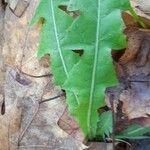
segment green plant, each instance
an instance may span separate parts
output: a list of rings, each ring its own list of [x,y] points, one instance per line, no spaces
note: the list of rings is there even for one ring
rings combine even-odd
[[[66,36],[63,44],[69,49],[83,49],[84,53],[77,64],[73,67],[68,78],[63,86],[65,90],[70,91],[77,93],[80,103],[79,107],[76,113],[76,115],[81,127],[86,135],[90,138],[94,138],[97,133],[98,128],[97,124],[99,117],[97,110],[105,105],[104,96],[104,92],[106,87],[116,85],[117,81],[112,61],[111,54],[111,49],[123,49],[126,45],[126,39],[123,33],[124,24],[121,16],[121,12],[130,8],[130,6],[127,0],[122,0],[118,1],[114,0],[98,0],[95,2],[91,1],[87,2],[83,0],[77,0],[75,1],[71,0],[68,7],[69,11],[79,10],[81,15],[77,18],[75,20],[69,29],[69,31]]]
[[[123,139],[139,139],[144,138],[148,138],[150,137],[145,135],[145,136],[142,135],[150,133],[150,127],[143,127],[139,125],[135,124],[136,125],[132,125],[127,128],[127,129],[116,135],[116,138]]]
[[[51,65],[53,73],[55,77],[55,84],[58,85],[62,86],[68,77],[69,73],[72,68],[74,64],[76,64],[79,59],[79,56],[71,51],[62,48],[62,39],[64,38],[66,31],[70,25],[73,21],[72,17],[71,17],[63,11],[57,7],[65,0],[41,0],[41,1],[31,22],[31,24],[36,24],[39,20],[43,21],[43,25],[41,29],[41,37],[40,44],[38,49],[37,56],[40,57],[44,56],[46,54],[50,54],[51,56]],[[74,110],[77,106],[78,102],[78,100],[77,96],[73,93],[68,91],[67,93],[67,97],[71,97],[68,101],[70,111],[73,115]]]
[[[112,134],[112,121],[113,123],[112,119],[112,115],[111,111],[106,111],[108,112],[104,112],[101,114],[100,115],[98,123],[97,136],[102,136],[100,137],[105,138],[105,136],[109,137],[110,135],[111,132]]]
[[[87,138],[92,139],[99,136],[109,135],[112,127],[111,118],[111,112],[106,112],[102,114],[98,113],[98,109],[106,105],[104,99],[104,92],[106,87],[116,85],[117,81],[111,57],[111,49],[119,50],[126,47],[126,38],[123,33],[124,23],[121,15],[122,11],[131,10],[131,7],[128,0],[95,0],[97,1],[89,0],[88,1],[82,0],[41,0],[41,1],[32,20],[31,24],[35,24],[42,19],[43,23],[41,30],[41,39],[37,54],[40,58],[46,54],[50,54],[52,71],[54,75],[55,83],[65,90],[68,105],[70,113],[75,117],[84,133]],[[79,10],[79,16],[71,17],[70,12],[74,12]],[[75,52],[77,50],[83,50],[82,56]],[[62,5],[67,7],[67,11],[60,9]]]

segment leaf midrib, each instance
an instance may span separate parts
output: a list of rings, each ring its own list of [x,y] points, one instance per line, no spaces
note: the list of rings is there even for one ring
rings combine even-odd
[[[128,135],[131,135],[141,131],[146,128],[142,127],[140,128],[139,128],[129,132]]]
[[[58,49],[61,60],[64,68],[65,73],[67,77],[67,79],[69,75],[67,69],[64,59],[62,53],[59,40],[58,35],[58,33],[56,25],[55,16],[54,11],[53,2],[54,1],[50,0],[51,2],[51,7],[52,15],[54,30],[55,36],[57,45],[57,49]]]
[[[98,0],[98,4],[97,13],[98,13],[97,18],[97,24],[96,35],[95,50],[94,60],[93,67],[92,76],[91,85],[90,96],[89,103],[88,114],[87,125],[90,135],[92,135],[91,132],[91,128],[92,130],[91,125],[91,119],[93,104],[94,89],[95,83],[96,74],[97,62],[98,56],[99,44],[100,24],[100,0]]]
[[[54,9],[53,0],[50,0],[51,4],[51,8],[53,23],[54,29],[55,39],[56,37],[57,48],[59,52],[59,53],[62,63],[64,70],[65,73],[67,78],[69,77],[69,75],[65,62],[62,52],[59,40],[58,35],[58,33],[56,23]],[[79,103],[79,101],[77,96],[74,92],[73,95],[75,96],[77,103],[78,105]]]

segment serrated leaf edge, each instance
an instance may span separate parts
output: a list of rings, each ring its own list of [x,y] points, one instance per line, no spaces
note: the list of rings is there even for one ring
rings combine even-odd
[[[57,25],[56,27],[56,23],[55,19],[56,21],[54,11],[53,5],[54,7],[53,0],[50,0],[51,4],[52,20],[53,18],[54,31],[57,44],[57,48],[59,52],[59,53],[62,63],[64,70],[65,73],[67,78],[69,77],[69,75],[65,62],[63,57],[61,48],[58,36]],[[74,92],[73,94],[75,97],[77,101],[77,104],[79,104],[79,101],[77,96]]]

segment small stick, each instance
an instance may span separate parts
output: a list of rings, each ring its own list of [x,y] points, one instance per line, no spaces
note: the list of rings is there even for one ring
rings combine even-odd
[[[61,93],[61,94],[48,99],[45,99],[39,102],[39,104],[53,100],[54,100],[65,95],[63,94],[65,93]]]
[[[30,77],[36,78],[49,77],[53,75],[50,73],[43,75],[41,75],[37,76],[28,74],[20,70],[19,70],[21,73]]]
[[[1,115],[4,115],[5,113],[5,100],[3,100],[1,108]]]

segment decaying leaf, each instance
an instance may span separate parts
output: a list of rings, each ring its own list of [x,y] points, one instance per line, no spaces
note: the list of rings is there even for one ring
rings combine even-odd
[[[120,66],[123,65],[122,69],[123,69],[122,75],[120,77],[126,76],[129,85],[126,85],[129,87],[127,91],[122,93],[120,99],[123,103],[123,109],[125,113],[130,119],[142,117],[148,117],[149,114],[150,116],[150,94],[149,96],[150,90],[149,85],[150,79],[149,75],[150,71],[149,72],[150,60],[150,56],[149,52],[150,48],[150,32],[147,30],[138,30],[133,33],[129,33],[128,43],[128,47],[124,55],[121,57],[119,62]]]
[[[62,99],[57,99],[57,101],[53,101],[39,104],[43,91],[43,86],[36,83],[26,78],[24,75],[20,74],[15,70],[11,68],[7,68],[6,80],[5,87],[5,92],[6,113],[0,116],[1,121],[0,126],[0,150],[4,144],[6,149],[16,150],[17,148],[22,149],[27,149],[38,148],[36,147],[47,149],[44,147],[49,147],[50,149],[59,148],[63,146],[65,150],[66,149],[71,146],[80,149],[82,146],[82,142],[78,142],[75,137],[66,133],[59,127],[57,123],[62,113],[64,108],[66,107]],[[57,94],[57,90],[51,89],[51,93]],[[17,80],[19,75],[21,80]],[[28,83],[30,84],[23,84]],[[47,91],[47,89],[44,90]]]
[[[14,150],[16,150],[18,146],[18,142],[17,138],[19,137],[19,132],[21,124],[21,109],[14,104],[13,106],[8,108],[7,106],[7,113],[6,111],[5,115],[0,115],[0,121],[1,119],[0,128],[0,148],[1,150],[3,146],[3,150],[9,149]]]
[[[63,113],[61,117],[59,119],[58,123],[59,127],[65,131],[67,133],[76,139],[82,142],[83,142],[85,137],[84,138],[84,134],[80,131],[80,128],[76,121],[75,121],[73,117],[70,116],[67,110],[67,108],[66,108]]]
[[[136,28],[137,29],[133,29],[133,31],[129,29],[130,32],[126,31],[128,39],[128,46],[124,53],[116,64],[116,69],[120,83],[121,83],[119,88],[123,90],[118,91],[118,96],[113,90],[111,90],[113,94],[114,95],[117,95],[117,97],[115,96],[115,100],[118,100],[122,102],[122,111],[129,120],[138,118],[142,118],[144,117],[149,118],[150,112],[150,75],[149,77],[150,71],[149,69],[150,65],[150,31]],[[145,120],[145,124],[142,125],[148,126],[148,123],[147,125]],[[109,100],[110,102],[111,98],[109,95]]]

